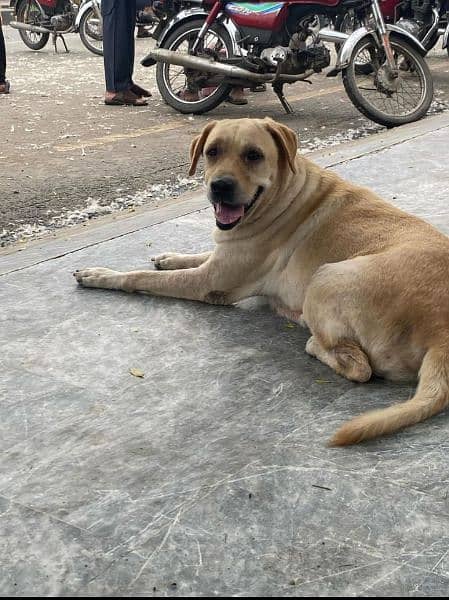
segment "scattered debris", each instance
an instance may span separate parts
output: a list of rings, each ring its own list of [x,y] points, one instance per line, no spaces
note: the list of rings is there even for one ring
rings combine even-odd
[[[140,378],[144,378],[144,372],[141,370],[137,368],[130,368],[129,371],[130,374],[136,377]]]
[[[322,489],[328,491],[332,491],[332,489],[325,486],[323,486],[316,484],[312,484],[312,487],[319,488],[317,489]]]

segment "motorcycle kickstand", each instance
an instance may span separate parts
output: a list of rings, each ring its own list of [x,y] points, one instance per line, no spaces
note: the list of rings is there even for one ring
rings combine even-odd
[[[57,41],[58,37],[62,40],[66,53],[69,53],[69,50],[67,46],[64,38],[62,34],[61,33],[53,32],[52,37],[53,37],[53,41],[54,49],[55,53],[58,53],[57,45]]]
[[[284,93],[283,92],[283,83],[275,82],[272,85],[273,91],[275,92],[279,99],[283,107],[287,114],[294,114],[294,110],[285,97]]]

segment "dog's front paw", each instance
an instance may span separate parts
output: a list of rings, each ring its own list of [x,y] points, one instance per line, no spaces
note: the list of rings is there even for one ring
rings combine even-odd
[[[107,268],[95,267],[97,268],[91,268],[79,270],[76,270],[73,274],[78,283],[85,287],[89,287],[111,289],[121,289],[121,273]]]
[[[175,270],[181,268],[183,268],[184,262],[182,255],[179,255],[175,253],[166,253],[150,258],[157,270]]]

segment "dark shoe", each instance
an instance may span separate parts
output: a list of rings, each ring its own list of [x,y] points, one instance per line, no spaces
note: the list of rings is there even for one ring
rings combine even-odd
[[[9,94],[10,92],[10,82],[8,81],[6,81],[2,84],[0,84],[0,94]]]

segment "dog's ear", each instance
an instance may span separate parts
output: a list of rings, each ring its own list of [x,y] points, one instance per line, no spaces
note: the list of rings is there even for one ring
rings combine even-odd
[[[275,121],[268,117],[265,117],[264,122],[265,126],[273,138],[278,148],[279,154],[281,159],[285,165],[288,164],[293,173],[297,173],[295,162],[298,147],[296,133],[286,126]]]
[[[190,166],[188,174],[191,176],[195,174],[198,161],[203,151],[205,143],[212,129],[216,125],[217,121],[211,121],[205,126],[200,135],[193,140],[190,147]]]

